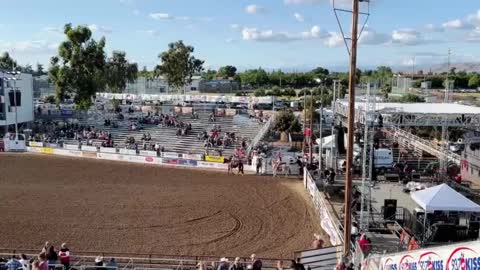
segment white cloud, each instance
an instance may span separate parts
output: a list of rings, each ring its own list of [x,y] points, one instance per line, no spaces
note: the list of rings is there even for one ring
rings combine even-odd
[[[410,29],[402,29],[398,30],[394,30],[392,34],[392,42],[397,44],[406,45],[415,45],[423,42],[424,41],[422,36],[420,32]]]
[[[480,26],[480,10],[479,10],[475,13],[467,16],[467,20],[468,22],[477,26]]]
[[[455,20],[448,21],[442,24],[442,26],[446,29],[454,29],[458,30],[467,29],[472,29],[473,27],[471,24],[463,22],[463,21],[459,19],[455,19]]]
[[[443,32],[445,28],[437,26],[433,24],[427,24],[426,26],[425,24],[425,29],[430,32]]]
[[[299,13],[294,13],[294,15],[295,19],[299,22],[304,22],[305,20],[304,16]]]
[[[1,42],[1,47],[0,45],[1,50],[6,51],[14,51],[15,53],[30,54],[51,54],[55,53],[58,48],[59,44],[46,41],[47,40],[35,40],[31,41],[9,42]]]
[[[249,5],[245,8],[245,12],[249,14],[256,14],[263,13],[267,10],[263,7],[258,5],[252,4],[250,5]]]
[[[99,26],[95,24],[90,24],[92,25],[88,25],[88,28],[93,32],[97,32],[105,34],[109,34],[113,32],[111,28],[106,27],[102,26]]]
[[[242,27],[238,24],[232,24],[230,25],[231,29],[236,30],[238,30]]]
[[[173,20],[174,18],[173,16],[167,13],[151,13],[150,12],[149,17],[156,20]]]
[[[341,34],[340,34],[336,32],[330,32],[328,37],[324,42],[324,44],[328,47],[332,48],[334,47],[338,47],[342,44],[344,43],[344,39]]]
[[[472,42],[480,42],[480,26],[478,27],[473,30],[468,34],[467,41]]]
[[[284,3],[287,5],[294,5],[311,4],[315,4],[330,3],[332,6],[333,4],[333,0],[284,0]],[[352,1],[350,0],[335,0],[335,6],[338,7],[349,7],[352,5]]]
[[[391,39],[389,35],[381,33],[378,33],[374,30],[368,27],[365,27],[365,28],[361,34],[359,41],[360,44],[371,45],[376,45],[388,43]]]
[[[318,26],[317,27],[316,25],[312,27],[311,30],[306,32],[302,32],[302,37],[305,39],[309,39],[324,38],[328,36],[329,35]]]
[[[292,37],[287,33],[276,33],[272,31],[274,30],[266,30],[262,31],[255,28],[244,28],[242,31],[242,39],[248,41],[274,42],[286,41],[290,41],[298,39],[293,37]]]
[[[160,32],[156,30],[148,29],[150,30],[141,30],[137,31],[137,32],[146,34],[153,37],[156,37],[160,35]]]

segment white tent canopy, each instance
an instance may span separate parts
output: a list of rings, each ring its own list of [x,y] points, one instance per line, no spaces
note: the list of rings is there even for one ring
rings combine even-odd
[[[442,184],[430,188],[415,192],[411,193],[411,198],[422,208],[427,212],[442,211],[474,212],[480,212],[480,205],[476,204],[459,193],[446,184]]]

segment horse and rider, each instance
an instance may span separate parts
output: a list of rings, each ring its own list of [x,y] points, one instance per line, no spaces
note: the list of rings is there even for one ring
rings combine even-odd
[[[238,168],[238,174],[240,174],[244,175],[244,165],[242,159],[236,156],[232,156],[231,155],[230,160],[228,163],[228,174],[232,173],[233,175],[233,169]]]
[[[290,165],[285,162],[282,162],[282,159],[280,151],[279,153],[278,151],[274,159],[272,159],[272,165],[273,177],[277,177],[276,176],[278,172],[283,172],[287,177],[291,172]]]

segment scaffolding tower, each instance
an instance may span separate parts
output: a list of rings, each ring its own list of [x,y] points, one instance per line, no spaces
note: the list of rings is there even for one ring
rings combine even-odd
[[[371,196],[372,180],[374,160],[374,144],[376,112],[376,83],[373,89],[370,82],[368,82],[366,94],[365,108],[364,111],[366,122],[364,126],[363,152],[362,159],[362,171],[361,196],[360,225],[359,223],[360,230],[368,230],[369,221],[373,221],[371,214]]]

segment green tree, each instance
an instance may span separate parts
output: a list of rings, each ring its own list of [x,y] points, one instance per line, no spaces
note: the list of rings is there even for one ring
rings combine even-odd
[[[274,130],[280,132],[288,132],[292,131],[293,124],[296,119],[295,115],[294,115],[293,111],[289,110],[285,110],[278,112],[275,123],[273,129]]]
[[[125,52],[117,51],[113,51],[112,56],[107,61],[105,67],[106,83],[108,87],[111,92],[116,93],[121,93],[126,87],[127,82],[133,82],[136,80],[138,73],[138,67],[136,63],[130,63],[127,61]]]
[[[267,96],[282,96],[282,92],[280,88],[277,86],[275,86],[271,89],[272,90],[267,92]]]
[[[21,72],[29,74],[34,74],[34,71],[31,65],[29,64],[28,64],[25,66],[20,68]]]
[[[287,88],[283,90],[282,95],[282,96],[291,97],[296,97],[296,91],[294,89],[290,88]]]
[[[399,101],[402,103],[418,103],[425,102],[425,100],[417,95],[413,94],[408,94],[403,96],[402,96]]]
[[[47,74],[44,69],[43,65],[39,63],[38,64],[37,62],[36,67],[35,75],[38,76],[46,75]]]
[[[211,80],[215,79],[217,75],[217,71],[215,70],[209,70],[211,69],[207,70],[207,71],[202,73],[202,78],[206,80]]]
[[[55,104],[56,101],[55,96],[51,95],[46,97],[45,98],[44,100],[46,103]]]
[[[143,77],[149,79],[151,79],[155,77],[153,71],[149,71],[145,65],[140,72],[139,70],[137,77]]]
[[[86,26],[78,26],[73,28],[71,24],[66,24],[64,28],[64,33],[67,39],[59,45],[58,55],[51,58],[51,65],[49,71],[49,78],[54,85],[56,90],[56,96],[57,102],[64,100],[67,95],[72,96],[77,109],[87,110],[92,104],[92,97],[94,97],[97,91],[103,90],[105,85],[104,75],[105,59],[104,46],[105,48],[105,39],[101,38],[98,42],[93,39],[91,30]]]
[[[265,89],[261,88],[257,89],[254,92],[254,96],[257,97],[261,97],[266,95]]]
[[[221,67],[218,71],[217,76],[218,77],[220,77],[226,79],[235,77],[237,69],[236,67],[229,65]]]
[[[170,43],[168,46],[168,50],[160,54],[161,64],[156,66],[155,71],[156,75],[161,75],[165,76],[166,80],[169,85],[179,89],[183,88],[186,85],[191,83],[193,75],[199,73],[203,70],[203,65],[204,61],[198,59],[193,56],[194,47],[186,45],[181,40],[174,43]]]
[[[253,87],[257,87],[266,86],[269,84],[269,77],[266,71],[261,68],[258,69],[248,70],[244,72],[240,75],[242,83],[242,85],[246,86],[248,85]]]
[[[388,97],[388,94],[391,93],[392,89],[391,85],[390,84],[386,84],[380,87],[380,92],[385,96],[383,97]]]
[[[480,87],[480,76],[479,74],[475,74],[471,76],[468,82],[468,87],[471,88],[476,88]]]
[[[11,58],[8,52],[4,52],[0,57],[0,69],[9,70],[13,70],[11,69],[17,66],[17,62]]]

